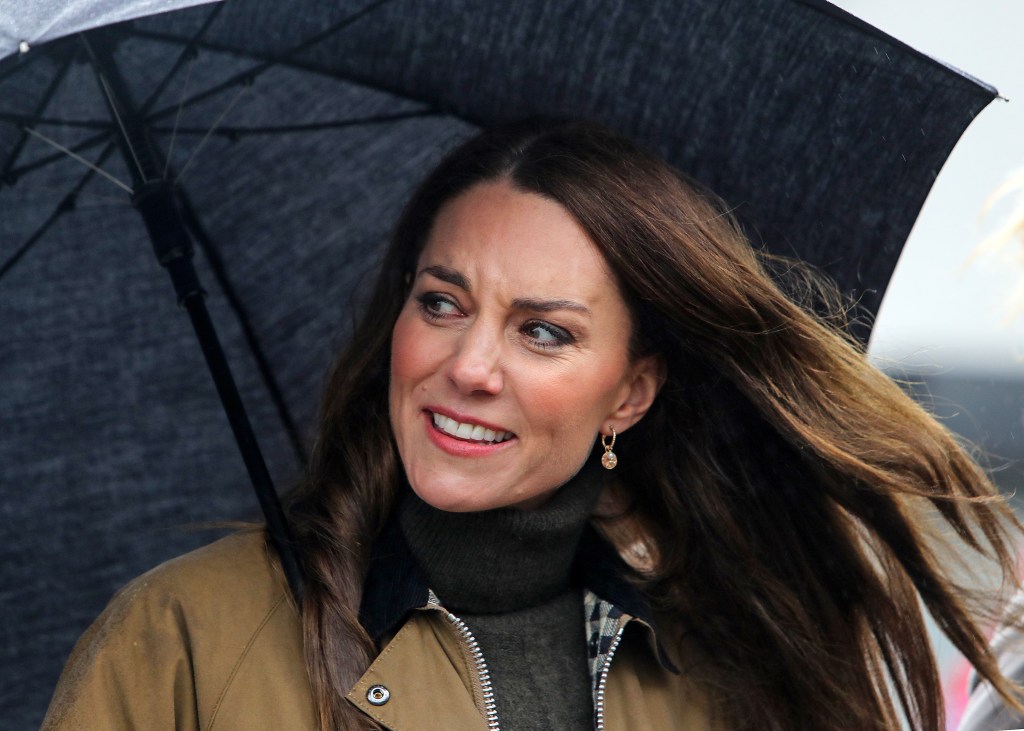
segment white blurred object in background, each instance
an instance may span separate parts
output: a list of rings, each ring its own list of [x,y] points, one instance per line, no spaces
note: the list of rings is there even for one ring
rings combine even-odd
[[[1007,303],[1024,275],[1024,266],[1009,265],[1005,256],[984,257],[963,268],[972,251],[1010,214],[1010,199],[1001,200],[983,222],[978,219],[987,200],[1015,172],[1024,167],[1024,46],[1019,39],[1024,23],[1024,4],[1018,0],[981,0],[969,3],[958,0],[838,0],[834,3],[921,51],[995,86],[1007,101],[996,100],[973,122],[943,168],[912,232],[880,310],[870,346],[871,355],[883,366],[893,362],[913,370],[946,370],[1011,377],[1024,370],[1024,317],[1006,323]]]

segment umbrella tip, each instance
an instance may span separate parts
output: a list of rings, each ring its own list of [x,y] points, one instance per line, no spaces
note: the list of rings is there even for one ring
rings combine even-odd
[[[18,50],[20,54],[24,54],[28,53],[31,48],[30,44],[27,40],[23,40],[19,42]]]

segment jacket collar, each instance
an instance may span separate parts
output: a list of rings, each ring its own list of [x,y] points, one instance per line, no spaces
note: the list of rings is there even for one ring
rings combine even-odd
[[[386,636],[394,633],[411,611],[427,606],[430,590],[424,574],[418,565],[402,533],[397,516],[394,514],[373,544],[369,566],[363,589],[359,617],[362,626],[378,646]],[[649,603],[629,577],[633,573],[614,547],[589,525],[584,531],[573,566],[573,576],[576,581],[622,612],[643,621],[653,629],[657,638],[657,626]],[[657,641],[657,654],[660,662],[669,671],[678,672],[660,645]]]
[[[359,622],[378,646],[384,637],[393,633],[409,613],[428,604],[429,588],[426,579],[405,539],[400,527],[396,511],[376,539],[372,547],[368,571],[364,582],[359,615]]]

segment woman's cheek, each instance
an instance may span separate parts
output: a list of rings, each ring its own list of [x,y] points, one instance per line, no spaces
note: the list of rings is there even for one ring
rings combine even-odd
[[[531,379],[528,389],[530,405],[527,409],[539,423],[546,423],[563,434],[575,433],[581,437],[586,433],[599,427],[597,421],[605,416],[606,410],[603,395],[608,392],[610,382],[604,372],[580,373],[579,368],[572,368],[556,377]]]
[[[393,331],[391,353],[391,373],[392,389],[401,390],[409,385],[409,381],[422,377],[427,370],[431,352],[429,334],[421,332],[423,323],[409,313],[407,308],[397,320]]]

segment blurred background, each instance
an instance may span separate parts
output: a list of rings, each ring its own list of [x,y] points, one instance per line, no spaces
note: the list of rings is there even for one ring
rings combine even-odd
[[[903,253],[877,319],[868,351],[876,363],[889,373],[914,382],[913,390],[953,429],[984,449],[999,487],[1015,496],[1018,512],[1024,511],[1024,370],[1024,311],[1013,317],[1010,299],[1024,283],[1024,262],[1018,242],[968,262],[974,252],[1023,208],[1020,193],[1002,197],[983,215],[994,193],[1014,175],[1024,172],[1024,45],[1020,42],[1024,5],[1018,0],[899,0],[832,0],[837,5],[925,53],[995,86],[1007,101],[996,100],[971,124],[940,174]],[[949,707],[949,729],[955,728],[965,699],[968,667],[948,642],[936,634]]]

